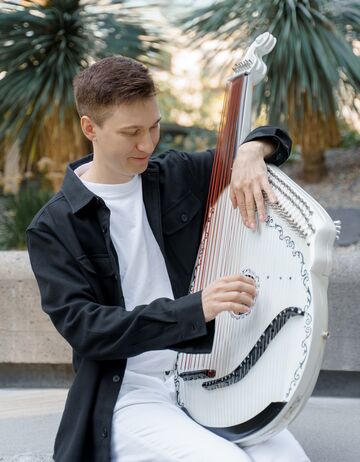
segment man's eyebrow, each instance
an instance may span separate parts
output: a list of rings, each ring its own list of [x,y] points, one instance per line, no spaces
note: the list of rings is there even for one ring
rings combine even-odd
[[[130,125],[132,126],[128,126],[120,127],[119,130],[133,129],[142,128],[144,127],[136,125]],[[161,118],[161,117],[153,124],[151,125],[155,125],[160,122]]]

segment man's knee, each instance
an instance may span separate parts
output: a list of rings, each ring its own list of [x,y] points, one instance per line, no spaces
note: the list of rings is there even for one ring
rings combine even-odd
[[[275,436],[259,444],[245,448],[245,450],[253,462],[310,462],[310,461],[299,443],[291,433],[286,429]]]

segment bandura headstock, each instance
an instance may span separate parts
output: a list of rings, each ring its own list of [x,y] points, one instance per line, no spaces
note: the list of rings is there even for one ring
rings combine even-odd
[[[249,47],[241,61],[234,65],[233,69],[235,74],[231,78],[231,79],[241,74],[245,73],[250,74],[253,85],[257,84],[266,76],[267,67],[262,58],[265,55],[271,52],[276,43],[276,38],[268,32],[265,32],[257,37]]]

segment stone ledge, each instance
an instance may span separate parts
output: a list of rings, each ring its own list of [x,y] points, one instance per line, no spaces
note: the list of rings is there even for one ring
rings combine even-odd
[[[55,329],[49,318],[40,308],[40,300],[38,288],[31,269],[28,253],[24,251],[1,251],[0,256],[0,364],[71,364],[71,348]],[[360,371],[360,318],[359,314],[360,286],[357,279],[360,272],[360,245],[354,245],[347,247],[337,247],[334,254],[333,272],[330,278],[329,291],[329,325],[330,337],[327,344],[323,365],[323,370],[340,371]]]
[[[27,251],[0,251],[0,324],[1,328],[0,345],[0,363],[45,364],[62,364],[71,363],[72,357],[71,348],[55,329],[49,318],[42,310],[40,306],[40,297],[38,287],[32,271]]]
[[[0,363],[0,388],[39,388],[43,387],[50,388],[69,388],[74,380],[75,375],[71,364],[43,364],[4,363]]]

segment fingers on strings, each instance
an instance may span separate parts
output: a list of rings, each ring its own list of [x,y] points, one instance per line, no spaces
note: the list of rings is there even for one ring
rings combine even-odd
[[[245,226],[254,230],[256,229],[256,213],[261,223],[264,222],[267,216],[266,207],[266,201],[269,201],[272,205],[278,202],[277,198],[270,184],[267,181],[260,185],[253,186],[252,189],[246,189],[244,191],[239,191],[235,192],[231,187],[230,192],[230,198],[233,208],[239,208],[242,219]]]

